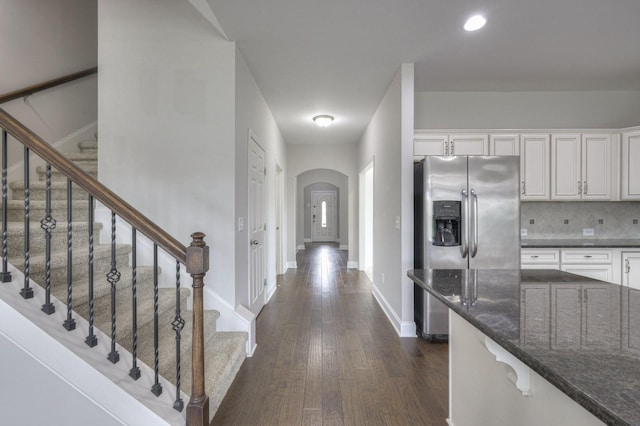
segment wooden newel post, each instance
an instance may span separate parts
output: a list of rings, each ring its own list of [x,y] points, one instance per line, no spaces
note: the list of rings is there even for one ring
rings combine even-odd
[[[209,399],[205,392],[204,350],[203,311],[203,297],[204,277],[209,268],[209,248],[204,241],[205,234],[198,232],[191,234],[192,240],[191,244],[186,251],[186,267],[187,273],[191,274],[193,281],[193,326],[192,349],[192,384],[191,397],[187,407],[187,426],[207,426],[209,422]]]

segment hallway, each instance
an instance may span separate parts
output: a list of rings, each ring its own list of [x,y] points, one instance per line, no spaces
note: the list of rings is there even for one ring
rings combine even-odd
[[[297,253],[298,270],[290,270],[279,278],[277,291],[256,320],[258,346],[254,356],[246,359],[211,424],[216,425],[390,425],[446,425],[448,406],[448,357],[446,344],[430,344],[414,338],[399,338],[372,295],[370,282],[363,272],[346,269],[346,252],[338,250],[336,244],[306,244],[306,249]]]

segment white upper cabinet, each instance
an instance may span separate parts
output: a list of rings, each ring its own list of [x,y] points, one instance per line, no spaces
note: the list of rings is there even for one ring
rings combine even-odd
[[[451,134],[449,137],[449,155],[475,155],[480,156],[489,154],[488,134]]]
[[[520,134],[491,134],[489,141],[489,151],[490,155],[509,156],[519,155],[520,151]]]
[[[582,194],[582,200],[611,200],[611,136],[607,134],[582,134],[582,179],[583,181]]]
[[[611,137],[607,134],[558,134],[552,135],[551,146],[551,199],[562,200],[611,200],[610,164],[611,160]]]
[[[414,135],[414,156],[438,155],[442,156],[463,155],[488,155],[489,151],[488,134],[466,134],[462,133],[450,134],[443,134],[431,133],[424,131],[416,131]]]
[[[550,138],[549,134],[520,134],[520,165],[521,187],[521,200],[546,200],[550,199],[549,189],[550,163],[549,151],[550,143]]]
[[[551,142],[551,168],[552,172],[551,181],[551,199],[573,200],[581,198],[582,190],[581,161],[581,138],[580,134],[564,134],[560,135],[552,135]]]
[[[441,155],[448,155],[448,134],[432,134],[420,132],[416,132],[414,135],[414,156]]]
[[[622,163],[621,172],[622,170],[621,181],[621,198],[624,200],[640,200],[640,131],[623,133],[622,142],[622,154],[621,159]]]

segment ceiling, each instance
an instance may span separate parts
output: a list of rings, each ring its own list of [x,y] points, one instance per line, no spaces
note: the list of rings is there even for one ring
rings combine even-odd
[[[628,0],[310,0],[207,0],[226,37],[236,42],[266,100],[287,143],[357,143],[401,64],[415,63],[415,91],[491,91],[640,90],[640,0]],[[484,29],[474,33],[466,33],[461,27],[468,16],[476,13],[485,13],[488,22]],[[316,114],[332,114],[336,119],[332,127],[320,129],[310,120]]]

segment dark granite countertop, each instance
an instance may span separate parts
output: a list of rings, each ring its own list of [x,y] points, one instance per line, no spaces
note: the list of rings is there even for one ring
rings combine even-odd
[[[640,239],[598,239],[592,238],[590,239],[521,239],[521,247],[524,248],[640,248]]]
[[[451,309],[608,425],[640,425],[640,290],[625,287],[555,270],[412,270],[407,273],[412,280],[443,302]],[[530,312],[545,312],[548,317],[528,316]]]

